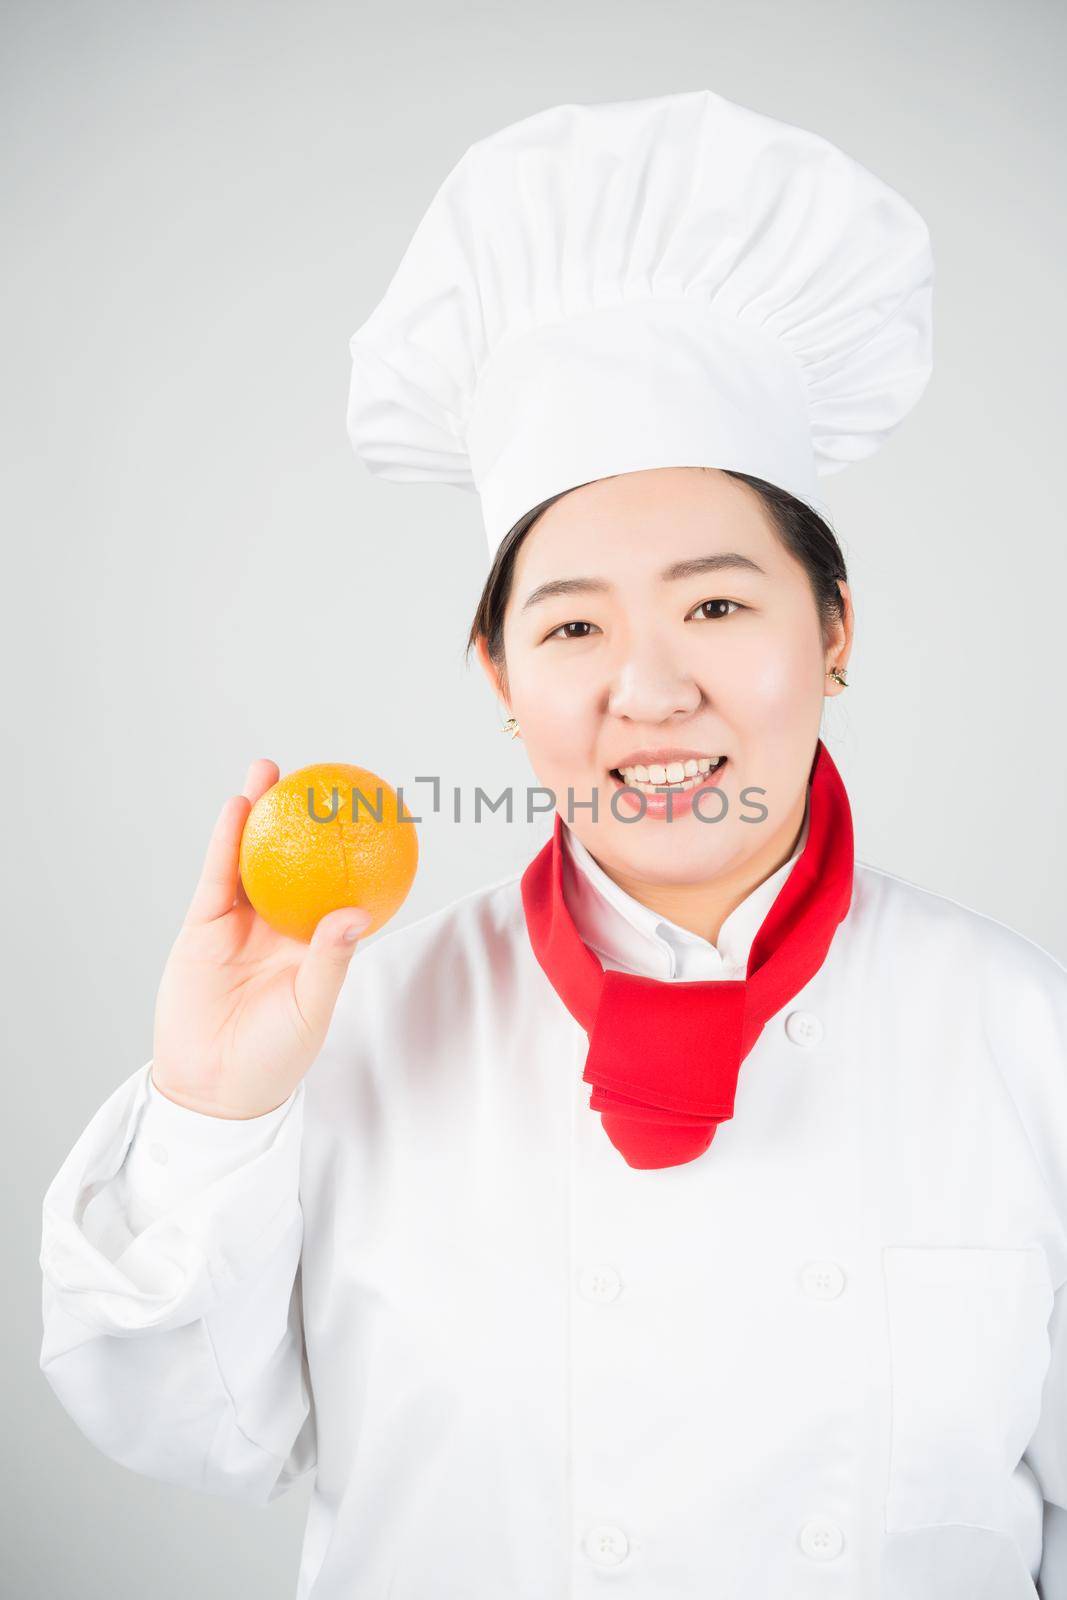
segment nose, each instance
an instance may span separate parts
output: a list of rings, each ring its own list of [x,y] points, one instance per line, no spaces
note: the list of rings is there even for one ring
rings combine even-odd
[[[611,715],[635,722],[657,724],[673,716],[691,713],[700,705],[701,690],[688,671],[651,637],[635,640],[615,673],[608,698],[608,709]]]

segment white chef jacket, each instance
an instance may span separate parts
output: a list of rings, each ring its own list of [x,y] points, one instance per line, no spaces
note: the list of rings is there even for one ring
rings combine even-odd
[[[526,934],[518,872],[370,942],[353,958],[322,1052],[285,1105],[248,1122],[214,1119],[168,1102],[143,1065],[112,1093],[74,1145],[43,1200],[43,1373],[91,1443],[132,1470],[211,1493],[264,1504],[315,1470],[296,1600],[598,1600],[612,1584],[619,1599],[1065,1600],[1067,1582],[1067,972],[1051,955],[997,921],[858,862],[851,905],[820,971],[766,1026],[741,1067],[734,1112],[699,1159],[672,1168],[633,1170],[607,1138],[581,1075],[589,1042],[540,969]],[[613,883],[566,829],[565,892],[581,931],[609,963],[666,979],[734,975],[792,860],[729,915],[716,949],[640,905]]]

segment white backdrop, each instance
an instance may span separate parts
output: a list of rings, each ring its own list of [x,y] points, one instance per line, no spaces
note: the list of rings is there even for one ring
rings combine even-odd
[[[150,1054],[154,993],[219,807],[257,755],[288,771],[314,760],[351,760],[402,784],[430,772],[469,795],[533,781],[521,744],[499,734],[497,707],[463,644],[488,562],[474,495],[375,481],[354,459],[345,432],[349,337],[378,300],[434,190],[471,141],[556,102],[633,98],[702,87],[825,135],[902,192],[929,222],[936,256],[934,378],[916,409],[877,457],[827,481],[856,599],[857,633],[848,691],[829,708],[824,733],[852,796],[859,857],[1005,921],[1067,960],[1064,714],[1063,370],[1065,365],[1062,63],[1067,15],[1053,4],[899,0],[737,0],[340,4],[9,3],[3,10],[4,419],[4,1028],[8,1129],[5,1561],[19,1599],[293,1597],[306,1487],[261,1513],[141,1479],[100,1457],[72,1426],[38,1372],[40,1198],[92,1111]],[[549,830],[492,819],[456,826],[446,812],[421,826],[422,867],[395,926],[525,863]]]

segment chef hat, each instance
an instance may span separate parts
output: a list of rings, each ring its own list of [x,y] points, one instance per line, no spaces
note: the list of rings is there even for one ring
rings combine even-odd
[[[555,106],[471,144],[436,192],[379,304],[351,339],[352,373],[347,422],[354,449],[372,473],[398,482],[445,482],[479,492],[491,556],[517,520],[550,497],[598,478],[649,468],[690,465],[732,469],[768,480],[827,515],[817,480],[875,452],[921,395],[930,375],[933,264],[927,225],[898,193],[822,137],[699,90],[639,100]]]

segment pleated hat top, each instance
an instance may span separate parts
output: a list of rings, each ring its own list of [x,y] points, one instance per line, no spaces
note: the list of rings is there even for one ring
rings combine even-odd
[[[628,101],[559,105],[524,118],[470,145],[436,191],[378,305],[354,334],[347,425],[355,452],[373,474],[399,482],[451,484],[478,493],[491,558],[514,525],[554,495],[606,476],[659,467],[707,466],[744,472],[783,488],[827,517],[820,480],[876,452],[917,401],[931,376],[933,259],[927,227],[915,209],[890,186],[823,137],[729,101],[708,89]]]

